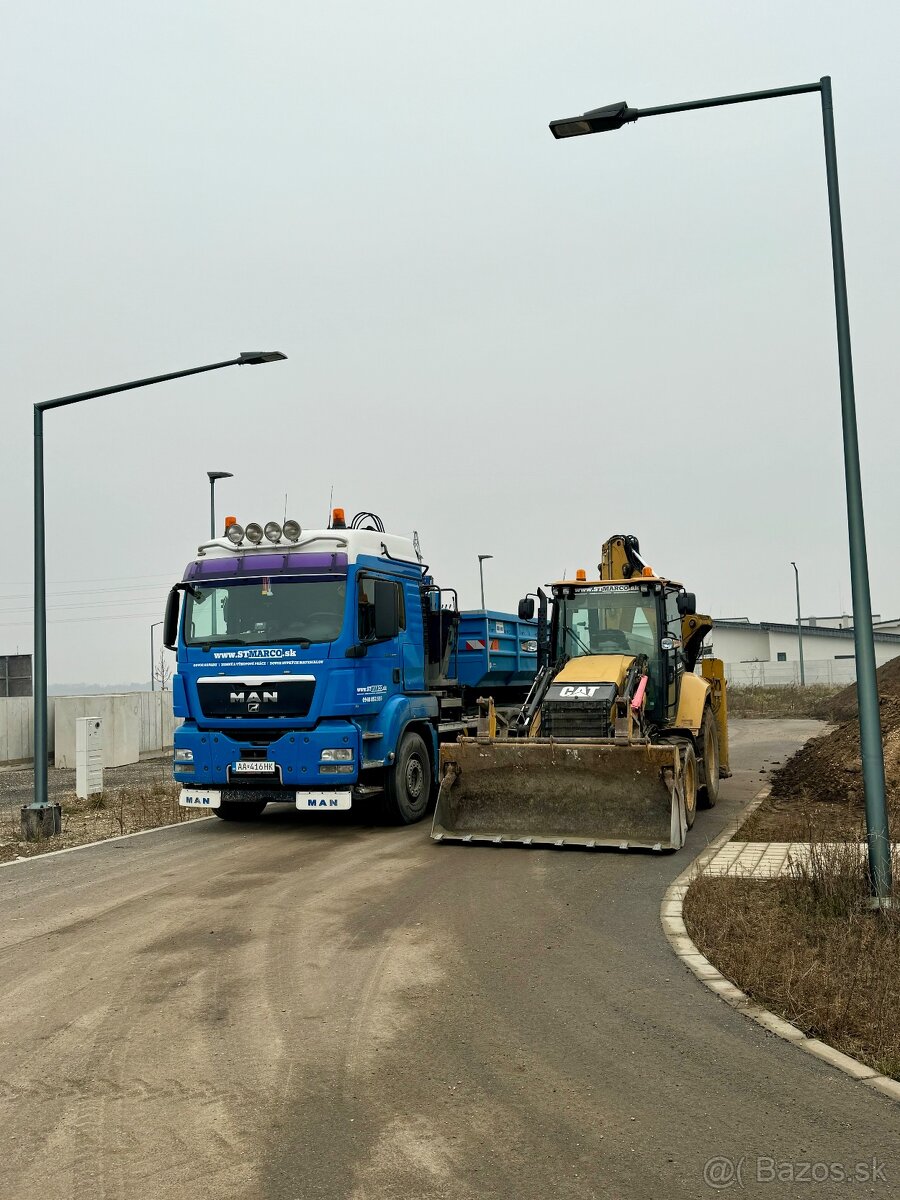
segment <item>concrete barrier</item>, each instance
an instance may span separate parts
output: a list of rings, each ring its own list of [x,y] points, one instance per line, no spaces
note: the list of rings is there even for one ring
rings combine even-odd
[[[140,757],[141,711],[139,693],[127,693],[118,695],[57,696],[55,707],[55,732],[54,765],[58,768],[75,768],[75,745],[76,717],[99,717],[103,723],[103,767],[108,768],[138,762]]]
[[[18,698],[0,698],[0,763],[30,762],[33,758],[33,700],[30,696]],[[52,752],[54,744],[54,698],[49,699],[48,739],[49,743],[48,749]]]
[[[127,730],[121,734],[126,739],[114,754],[121,762],[114,763],[107,752],[104,763],[106,767],[136,761],[139,754],[168,749],[173,745],[175,728],[182,722],[175,719],[172,709],[172,691],[163,691],[89,695],[80,697],[60,696],[50,697],[48,703],[48,747],[56,766],[74,766],[74,720],[80,716],[102,716],[112,722],[104,731],[104,747],[122,725],[122,710],[132,710]],[[0,764],[29,763],[33,758],[33,697],[0,698]],[[68,724],[68,732],[60,742],[60,754],[56,756],[56,704],[62,705],[62,720]],[[134,718],[137,729],[137,753],[135,753],[135,736],[131,724]],[[117,703],[110,709],[110,700]],[[124,753],[135,757],[122,757]]]

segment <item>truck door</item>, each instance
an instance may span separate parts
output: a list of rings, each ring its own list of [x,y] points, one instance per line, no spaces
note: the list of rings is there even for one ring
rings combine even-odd
[[[360,643],[366,647],[366,654],[358,666],[357,698],[373,710],[379,709],[389,695],[399,690],[402,682],[402,666],[399,650],[398,631],[405,628],[406,620],[404,599],[401,585],[396,581],[368,575],[358,577],[358,635]],[[376,588],[379,593],[379,604],[383,613],[386,596],[393,593],[396,614],[395,629],[391,636],[385,636],[376,626]]]

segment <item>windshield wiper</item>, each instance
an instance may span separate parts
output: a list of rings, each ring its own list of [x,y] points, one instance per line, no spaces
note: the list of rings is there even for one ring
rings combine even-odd
[[[590,646],[586,645],[574,631],[570,626],[564,624],[564,632],[570,634],[572,637],[584,651],[587,655],[593,655],[594,653]]]

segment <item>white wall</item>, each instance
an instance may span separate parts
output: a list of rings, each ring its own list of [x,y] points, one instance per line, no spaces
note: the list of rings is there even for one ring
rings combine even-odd
[[[704,647],[712,647],[712,656],[727,662],[739,662],[746,659],[760,659],[765,660],[769,658],[769,636],[768,632],[749,629],[742,629],[738,626],[715,625],[704,641]]]
[[[103,766],[108,768],[138,762],[140,753],[141,708],[138,692],[118,695],[61,696],[56,697],[54,765],[58,768],[75,769],[75,720],[80,717],[100,718],[102,722],[102,744]]]
[[[0,763],[27,762],[33,758],[33,700],[30,696],[20,698],[0,698]],[[52,752],[54,745],[54,713],[55,697],[51,697],[48,702],[48,750]]]

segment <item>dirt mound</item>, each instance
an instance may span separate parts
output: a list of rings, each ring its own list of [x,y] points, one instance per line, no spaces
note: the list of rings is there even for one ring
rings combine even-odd
[[[789,760],[773,778],[772,795],[782,800],[806,800],[828,803],[837,803],[862,810],[863,794],[858,720],[854,716],[836,729],[809,742]],[[900,694],[888,697],[882,689],[880,706],[888,799],[894,809],[900,805]],[[900,681],[900,671],[895,671],[896,676]]]
[[[814,713],[815,717],[837,723],[853,720],[858,716],[857,690],[855,682],[834,696],[827,698],[817,705]],[[877,672],[878,689],[883,711],[887,701],[900,701],[900,656],[882,665]]]

